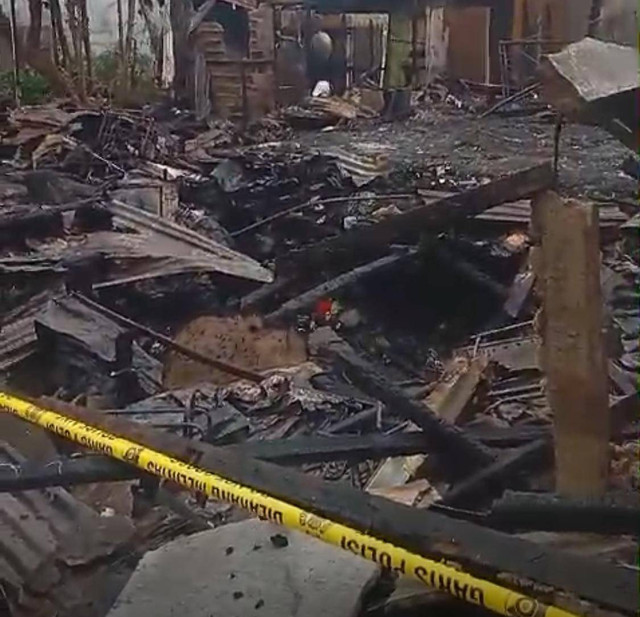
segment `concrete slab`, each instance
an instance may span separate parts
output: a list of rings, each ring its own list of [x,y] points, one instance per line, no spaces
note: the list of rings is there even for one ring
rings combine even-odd
[[[271,523],[254,520],[247,520],[176,540],[155,551],[146,554],[107,617],[244,617],[255,614],[261,617],[353,617],[359,613],[363,594],[377,581],[380,571],[376,565],[301,533],[290,531]]]

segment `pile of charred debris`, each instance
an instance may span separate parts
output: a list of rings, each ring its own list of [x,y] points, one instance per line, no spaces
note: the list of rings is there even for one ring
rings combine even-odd
[[[336,520],[361,528],[578,614],[632,614],[637,608],[637,407],[638,315],[637,206],[625,193],[603,187],[599,199],[565,202],[553,192],[552,148],[529,167],[489,173],[456,164],[455,151],[398,162],[386,144],[358,139],[359,130],[387,129],[428,140],[434,126],[418,118],[390,124],[345,99],[329,99],[258,121],[243,131],[226,122],[200,123],[188,112],[165,107],[142,111],[74,107],[66,102],[7,111],[0,121],[0,365],[2,389],[154,447]],[[106,615],[143,554],[174,539],[243,519],[242,509],[195,495],[1,413],[0,604],[12,616]],[[584,377],[597,363],[598,335],[578,350],[562,344],[562,315],[582,315],[565,297],[554,304],[552,291],[572,276],[576,298],[589,286],[605,329],[603,372],[589,381],[607,383],[604,415],[593,396],[584,410]],[[364,597],[360,615],[408,615],[417,610],[465,610],[445,593],[408,586],[387,572]],[[587,238],[596,240],[598,289],[592,287],[593,266],[585,252],[547,248],[537,212],[546,208],[558,231],[581,220],[557,211],[597,213]],[[623,156],[624,149],[598,129],[567,127],[585,148],[572,147],[566,156],[595,157],[601,144]],[[463,124],[490,122],[489,133],[514,124],[496,115],[482,119],[447,100],[427,103]],[[517,120],[553,142],[554,123],[548,115]],[[595,484],[584,476],[604,441],[606,467]],[[320,149],[310,141],[309,125],[332,125]],[[569,325],[574,339],[583,337],[582,323]],[[620,172],[588,163],[619,181]],[[577,365],[562,376],[562,358]],[[549,273],[541,277],[540,252]]]

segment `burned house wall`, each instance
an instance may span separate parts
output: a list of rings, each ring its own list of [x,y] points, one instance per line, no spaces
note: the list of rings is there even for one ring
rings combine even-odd
[[[307,65],[303,41],[303,32],[302,28],[305,12],[302,8],[286,8],[278,11],[276,19],[276,26],[280,33],[280,39],[277,54],[275,70],[277,77],[277,101],[279,105],[289,105],[298,102],[308,93],[309,87],[306,69]]]
[[[238,118],[243,116],[243,72],[245,84],[248,118],[260,116],[272,109],[274,105],[273,28],[271,7],[265,6],[249,11],[242,7],[234,7],[224,2],[219,4],[230,14],[213,12],[199,26],[195,36],[196,56],[202,57],[208,78],[208,91],[213,112],[223,117]]]
[[[375,82],[384,61],[384,55],[386,43],[384,39],[388,22],[388,16],[380,14],[348,14],[347,19],[352,32],[352,43],[353,55],[352,60],[354,76],[357,84],[365,74],[372,77]]]
[[[433,78],[446,71],[448,62],[448,55],[450,31],[445,19],[445,10],[441,8],[427,8],[423,19],[419,25],[420,28],[424,27],[424,36],[419,37],[424,41],[423,52],[424,50],[424,75],[419,81],[420,84],[427,84],[431,82]]]
[[[460,9],[445,9],[445,19],[449,34],[449,40],[447,62],[448,73],[451,77],[465,79],[476,82],[485,83],[489,81],[490,59],[489,39],[490,25],[490,9],[483,7],[468,7]]]

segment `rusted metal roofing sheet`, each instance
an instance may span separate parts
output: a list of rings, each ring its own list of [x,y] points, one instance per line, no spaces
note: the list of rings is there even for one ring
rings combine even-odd
[[[133,538],[134,529],[130,521],[120,516],[103,517],[60,487],[41,490],[32,490],[13,493],[0,493],[0,584],[11,607],[33,602],[33,596],[37,595],[40,614],[59,614],[66,601],[63,582],[65,570],[86,565],[108,557]],[[0,442],[0,465],[8,466],[23,463],[25,458],[5,442]],[[49,606],[52,611],[43,611],[44,606]]]
[[[194,270],[211,271],[265,283],[272,282],[274,274],[251,258],[186,228],[152,214],[117,201],[113,201],[110,207],[115,216],[115,222],[138,231],[136,235],[130,234],[130,238],[122,238],[115,243],[121,251],[137,253],[139,257],[173,258],[172,265],[166,264],[167,275],[182,270]],[[99,244],[99,233],[91,235]]]
[[[31,355],[36,349],[37,338],[35,328],[35,320],[38,314],[45,309],[48,301],[56,291],[57,288],[36,295],[13,311],[3,317],[0,332],[0,372],[6,371]]]
[[[63,273],[75,263],[99,256],[109,263],[108,271],[103,273],[105,278],[93,287],[99,288],[183,273],[200,272],[219,273],[264,283],[273,282],[273,273],[251,258],[184,227],[144,211],[119,202],[113,202],[111,206],[115,222],[121,227],[129,228],[130,232],[100,231],[81,236],[70,236],[65,239],[57,239],[40,244],[30,255],[0,258],[0,272],[27,274],[32,273]]]

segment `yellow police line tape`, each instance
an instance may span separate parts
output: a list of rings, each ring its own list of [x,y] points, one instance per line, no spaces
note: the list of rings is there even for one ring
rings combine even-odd
[[[532,598],[463,572],[454,567],[427,558],[314,514],[278,499],[236,483],[110,433],[4,393],[0,392],[0,411],[6,411],[94,451],[135,466],[151,474],[167,479],[188,489],[241,507],[257,517],[300,531],[376,563],[388,570],[417,579],[429,587],[508,617],[578,617],[568,611],[543,604]]]

